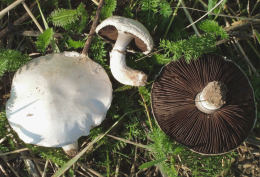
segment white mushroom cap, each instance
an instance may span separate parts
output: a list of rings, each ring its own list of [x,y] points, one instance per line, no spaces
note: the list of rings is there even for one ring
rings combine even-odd
[[[104,30],[106,29],[104,28],[111,26],[115,27],[117,31],[119,31],[133,35],[136,39],[135,39],[137,47],[138,47],[142,50],[144,54],[146,54],[150,53],[153,47],[153,40],[149,32],[144,25],[139,22],[136,20],[128,18],[117,16],[112,16],[103,21],[102,22],[102,23],[98,25],[96,29],[96,33],[99,34],[104,37],[102,34],[105,34],[101,31]],[[109,34],[105,36],[106,37],[112,40],[116,40],[117,39],[112,36],[109,36]],[[107,32],[111,33],[111,29],[109,30],[108,28],[109,31]],[[101,35],[100,32],[102,33]],[[143,45],[145,44],[146,46]]]
[[[153,46],[153,41],[147,29],[139,22],[135,20],[123,17],[117,16],[112,16],[105,20],[97,26],[96,31],[99,35],[109,40],[116,41],[114,46],[110,54],[110,65],[111,71],[113,75],[120,83],[128,85],[137,86],[145,86],[147,78],[146,74],[140,71],[132,69],[126,66],[125,58],[125,53],[127,45],[133,40],[134,40],[137,47],[142,50],[144,54],[148,54],[152,50]]]
[[[66,53],[51,54],[37,58],[33,60],[18,70],[15,75],[12,83],[11,96],[6,105],[6,115],[11,126],[17,133],[20,138],[26,143],[49,147],[62,147],[76,142],[78,138],[89,134],[90,129],[100,124],[105,119],[106,113],[111,104],[112,98],[112,85],[105,71],[100,65],[89,59],[83,61],[79,53],[73,52],[64,52]]]

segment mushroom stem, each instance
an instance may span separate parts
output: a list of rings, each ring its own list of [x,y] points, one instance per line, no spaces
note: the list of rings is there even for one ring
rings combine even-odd
[[[146,74],[140,71],[129,68],[126,64],[125,57],[126,59],[125,53],[127,45],[130,43],[133,38],[133,36],[129,34],[119,31],[118,30],[118,35],[117,40],[111,52],[110,53],[110,65],[111,71],[114,77],[121,83],[126,85],[137,86],[144,86],[146,82],[147,78]]]
[[[206,87],[201,91],[203,92],[198,93],[195,99],[195,104],[199,110],[207,114],[211,114],[213,113],[220,108],[226,103],[226,94],[227,90],[225,85],[222,83],[218,81],[211,81],[213,82],[209,82]]]
[[[63,146],[62,147],[62,148],[67,155],[71,157],[74,157],[78,152],[78,141],[74,142],[74,143]]]

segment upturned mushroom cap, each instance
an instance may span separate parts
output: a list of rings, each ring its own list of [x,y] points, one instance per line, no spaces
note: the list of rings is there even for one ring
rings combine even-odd
[[[144,54],[148,53],[152,50],[153,42],[152,38],[146,28],[142,24],[135,20],[123,17],[114,16],[105,20],[98,25],[96,29],[96,33],[105,38],[111,41],[115,41],[115,45],[110,53],[110,67],[112,74],[117,81],[121,83],[126,85],[137,86],[144,86],[146,83],[147,75],[141,71],[136,70],[131,68],[126,65],[126,49],[129,43],[134,40],[137,47],[142,50]]]
[[[103,21],[102,23],[98,25],[95,32],[104,38],[111,41],[115,41],[117,40],[118,32],[119,31],[132,35],[135,41],[136,46],[141,50],[142,50],[144,54],[147,54],[152,50],[153,46],[153,41],[151,36],[147,29],[139,22],[135,20],[123,17],[117,16],[112,16]]]
[[[153,114],[162,130],[173,139],[186,146],[192,150],[202,154],[221,154],[234,149],[244,141],[254,126],[256,119],[256,108],[253,89],[247,77],[237,65],[230,61],[224,59],[223,57],[211,55],[206,55],[196,60],[192,60],[188,65],[183,58],[177,62],[171,62],[163,68],[160,75],[154,83],[151,94]],[[201,102],[208,101],[205,105],[201,104],[203,109],[197,108],[197,98],[203,92]],[[213,93],[215,89],[216,94]]]
[[[112,99],[112,88],[111,83],[105,71],[100,65],[89,59],[83,61],[79,53],[73,52],[64,52],[66,53],[51,54],[37,58],[33,60],[18,70],[15,75],[12,83],[11,96],[6,105],[6,115],[11,126],[17,133],[20,138],[26,143],[49,147],[60,147],[71,144],[76,142],[78,138],[89,134],[90,129],[100,124],[105,119],[106,113],[110,106]]]

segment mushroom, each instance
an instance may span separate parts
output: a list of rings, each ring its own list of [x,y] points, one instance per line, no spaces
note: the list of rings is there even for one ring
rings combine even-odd
[[[176,62],[171,62],[163,68],[160,75],[156,80],[153,85],[151,94],[153,114],[158,124],[163,131],[173,139],[198,153],[210,155],[226,153],[234,149],[242,143],[247,137],[254,126],[256,119],[256,108],[253,89],[246,75],[234,62],[227,60],[220,56],[212,55],[206,55],[194,60],[187,64],[183,58]]]
[[[144,54],[148,54],[152,50],[153,46],[153,41],[147,29],[139,22],[135,20],[123,17],[117,16],[113,16],[108,18],[98,25],[96,29],[96,33],[102,37],[113,42],[116,41],[114,46],[110,54],[110,65],[111,71],[114,77],[121,83],[126,85],[137,86],[144,86],[148,77],[143,72],[139,71],[129,68],[126,64],[125,58],[126,48],[131,41],[134,40],[136,45]]]
[[[20,138],[26,143],[49,147],[62,147],[68,155],[73,156],[77,153],[78,145],[77,141],[79,137],[89,135],[90,129],[98,125],[105,119],[106,113],[110,106],[112,99],[112,85],[104,69],[98,64],[88,58],[83,60],[82,56],[78,53],[74,52],[63,52],[65,53],[51,54],[36,58],[25,65],[17,71],[13,79],[11,91],[11,95],[6,105],[6,114],[10,125],[17,133]]]

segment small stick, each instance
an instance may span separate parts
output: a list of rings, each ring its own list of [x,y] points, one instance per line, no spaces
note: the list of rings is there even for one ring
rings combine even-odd
[[[0,172],[1,170],[3,174],[7,177],[8,177],[8,175],[6,171],[4,169],[0,163]]]
[[[0,144],[4,142],[7,138],[5,137],[0,139]]]
[[[21,17],[14,21],[13,25],[16,26],[14,25],[18,25],[22,23],[29,17],[28,13],[25,13],[25,14],[21,16]],[[5,27],[1,32],[0,30],[0,39],[4,37],[9,30],[10,30],[9,27]],[[36,2],[34,2],[30,5],[30,9],[34,9],[33,8],[36,4]]]
[[[33,21],[40,31],[42,34],[43,30],[42,27],[40,25],[37,20],[34,16],[29,8],[26,4],[27,3],[23,2],[22,3],[25,9],[29,15],[32,19]]]
[[[10,152],[2,153],[0,153],[0,157],[2,156],[11,155],[9,154],[19,153],[24,151],[28,151],[30,149],[26,148],[22,148],[22,149],[15,150]]]
[[[239,40],[234,39],[235,43],[243,56],[244,60],[245,60],[256,75],[258,78],[259,76],[259,74],[257,70],[251,62],[247,55],[246,54],[244,50],[238,41]]]
[[[85,177],[95,177],[90,174],[86,172],[88,175],[88,176],[81,172],[82,171],[76,170],[74,170],[82,176]]]
[[[115,172],[115,176],[113,177],[118,177],[119,173],[120,164],[121,160],[122,159],[118,158],[116,167]]]
[[[46,160],[46,162],[44,166],[44,170],[42,174],[42,177],[46,177],[47,167],[48,169],[49,160]]]
[[[196,35],[200,37],[201,35],[198,30],[189,12],[186,8],[183,9],[188,19],[191,24],[188,26],[192,26],[193,30],[195,31]],[[183,7],[187,7],[186,6],[185,3],[181,0],[181,3]]]
[[[177,5],[172,15],[172,17],[168,25],[164,34],[163,38],[166,38],[167,35],[171,26],[174,19],[177,14],[177,12],[179,8],[182,1],[183,0],[179,0]]]
[[[138,151],[137,146],[135,146],[135,150],[134,157],[130,171],[130,177],[134,177],[135,175],[134,176],[136,163],[137,155],[137,149]]]
[[[133,142],[126,139],[114,136],[110,134],[105,135],[116,140],[118,140],[128,144],[131,144],[137,147],[139,147],[147,150],[150,151],[152,150],[149,146],[138,143]]]
[[[95,0],[92,0],[93,3],[98,6],[99,4],[100,3]]]
[[[103,177],[100,173],[94,170],[79,162],[77,162],[77,164],[80,168],[86,172],[89,172],[98,177]]]
[[[258,78],[259,76],[259,74],[257,70],[251,62],[250,60],[243,49],[239,42],[236,38],[237,37],[233,37],[233,43],[234,41],[233,45],[234,47],[238,47],[237,48],[241,53],[244,59],[252,70],[256,75]],[[226,21],[226,22],[228,26],[229,28],[230,26],[230,25],[228,21]]]
[[[25,0],[18,0],[14,2],[10,5],[1,11],[0,12],[0,19],[8,12],[24,1]]]
[[[85,56],[89,55],[87,54],[90,47],[90,45],[92,40],[93,34],[94,36],[95,31],[100,15],[101,9],[103,5],[104,0],[100,0],[99,4],[97,8],[96,15],[91,27],[88,37],[87,41],[86,42],[82,51],[82,55]]]
[[[23,159],[28,172],[30,175],[30,176],[35,177],[40,177],[36,169],[35,165],[32,160],[28,159]]]
[[[152,124],[151,119],[147,105],[143,96],[139,91],[139,93],[143,101],[144,106],[145,108],[146,114],[148,118],[149,124],[152,131],[153,131],[153,127]]]
[[[220,0],[216,5],[205,14],[198,19],[194,22],[184,28],[190,28],[188,27],[192,26],[199,21],[209,14],[221,4],[224,0]]]
[[[10,169],[14,174],[16,177],[20,177],[20,176],[14,169],[10,164],[8,161],[3,158],[2,157],[3,160]]]

